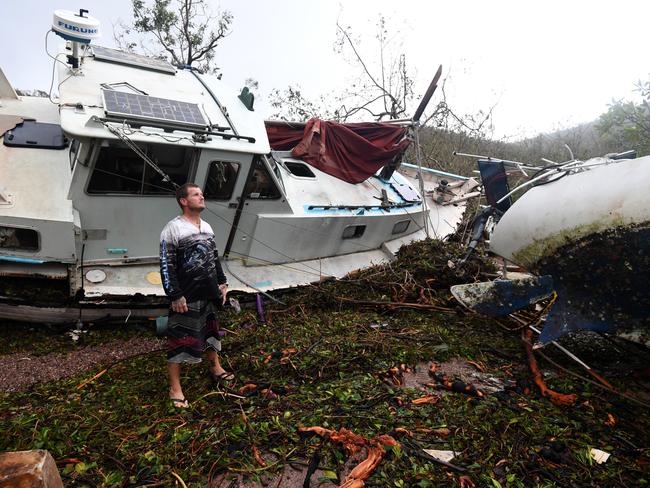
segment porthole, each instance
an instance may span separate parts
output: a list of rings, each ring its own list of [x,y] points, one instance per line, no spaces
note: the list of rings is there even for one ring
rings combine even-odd
[[[358,238],[362,237],[366,229],[366,225],[352,225],[354,226],[349,226],[344,229],[342,236],[343,239],[347,239]]]
[[[400,234],[406,232],[409,227],[411,221],[409,220],[404,220],[398,222],[394,225],[392,230],[392,234]]]

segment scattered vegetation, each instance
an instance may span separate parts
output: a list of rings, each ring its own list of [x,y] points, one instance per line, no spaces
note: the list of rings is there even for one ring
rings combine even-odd
[[[213,386],[201,366],[184,368],[186,394],[191,403],[188,410],[175,410],[168,400],[164,357],[160,351],[113,364],[104,375],[92,370],[54,383],[39,385],[18,394],[0,394],[0,450],[47,449],[54,456],[67,486],[240,486],[238,479],[278,486],[280,473],[288,465],[304,471],[311,460],[320,467],[323,479],[340,483],[349,467],[347,451],[338,444],[298,432],[301,427],[317,426],[337,431],[344,428],[369,440],[388,433],[397,440],[365,483],[368,487],[501,486],[641,486],[650,482],[649,407],[598,387],[582,377],[581,369],[547,348],[543,354],[560,368],[537,356],[550,388],[579,396],[572,407],[558,407],[540,395],[531,382],[517,324],[484,318],[464,311],[452,301],[447,287],[494,271],[479,255],[461,268],[452,266],[465,252],[458,244],[429,241],[402,248],[396,262],[363,270],[345,279],[297,289],[282,298],[284,304],[266,304],[264,324],[253,309],[224,314],[223,325],[231,331],[224,345],[224,364],[238,374],[234,386]],[[505,387],[496,393],[479,395],[436,387],[435,381],[424,391],[388,380],[396,371],[425,370],[431,362],[440,364],[452,359],[466,361],[498,379]],[[52,334],[8,325],[0,340],[1,354],[27,350],[49,352],[80,347]],[[94,344],[125,335],[136,341],[153,334],[152,329],[131,327],[118,329],[92,328],[80,341]],[[585,346],[573,350],[594,366],[608,368],[631,355],[619,345],[606,355]],[[641,399],[641,380],[629,374],[629,366],[619,364],[606,375],[617,388]],[[465,473],[432,461],[422,453],[422,448],[452,450],[458,454],[451,462]],[[605,464],[596,464],[589,453],[595,447],[613,454]],[[648,352],[636,351],[646,363]],[[415,401],[427,395],[437,400]]]

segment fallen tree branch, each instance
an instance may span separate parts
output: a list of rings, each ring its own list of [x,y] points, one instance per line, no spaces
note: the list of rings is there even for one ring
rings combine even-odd
[[[170,473],[178,480],[183,488],[187,488],[187,486],[183,480],[179,475],[172,471]]]
[[[454,310],[449,308],[437,306],[417,303],[395,302],[383,302],[363,300],[356,300],[343,297],[336,297],[337,300],[361,305],[377,306],[391,308],[409,308],[427,310],[433,310],[447,312],[453,312]]]
[[[76,389],[80,389],[82,388],[89,383],[100,377],[108,371],[108,369],[104,369],[95,375],[76,386]]]
[[[574,404],[577,399],[577,394],[564,394],[552,391],[546,385],[543,379],[536,360],[534,356],[531,340],[533,333],[531,329],[527,328],[522,333],[522,341],[525,347],[528,359],[529,367],[533,376],[534,383],[539,387],[542,396],[551,398],[551,402],[557,406],[569,406]]]
[[[335,431],[316,426],[312,427],[302,427],[298,429],[299,433],[308,434],[315,434],[336,443],[340,443],[349,454],[353,454],[359,451],[362,447],[367,447],[367,457],[356,466],[351,471],[339,486],[339,488],[363,488],[366,479],[372,474],[383,458],[385,454],[384,446],[394,446],[398,445],[397,441],[392,437],[388,435],[381,435],[374,439],[368,440],[344,428]]]

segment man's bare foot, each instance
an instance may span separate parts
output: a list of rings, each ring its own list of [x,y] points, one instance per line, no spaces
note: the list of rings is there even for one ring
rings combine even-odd
[[[220,383],[224,382],[226,383],[234,381],[235,377],[233,373],[227,371],[222,368],[218,368],[212,369],[212,367],[209,371],[209,375],[214,383]]]
[[[183,398],[183,399],[174,398],[170,398],[171,401],[174,407],[178,409],[184,409],[189,407],[189,403],[187,399]]]

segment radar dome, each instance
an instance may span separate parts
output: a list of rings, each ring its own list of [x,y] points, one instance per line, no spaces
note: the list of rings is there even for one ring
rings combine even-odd
[[[80,9],[78,14],[74,12],[65,10],[57,10],[54,12],[52,28],[56,34],[67,40],[80,43],[87,44],[92,40],[100,37],[100,22],[95,18],[88,16],[83,16],[89,11]]]

